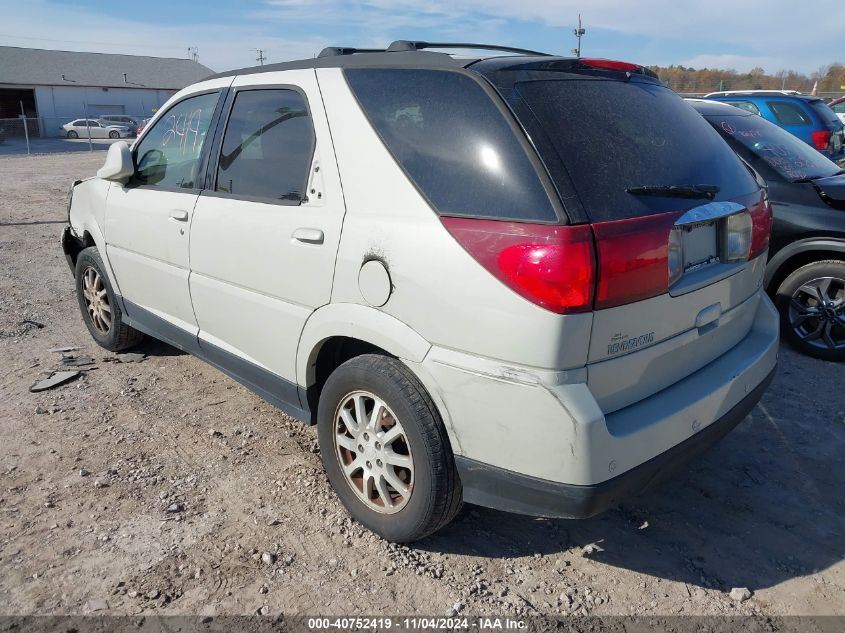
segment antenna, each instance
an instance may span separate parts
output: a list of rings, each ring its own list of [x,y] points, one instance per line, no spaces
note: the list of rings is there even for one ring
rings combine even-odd
[[[268,58],[264,55],[264,49],[257,48],[259,49],[251,49],[258,53],[258,57],[256,59],[262,67],[264,65],[264,61]]]
[[[572,49],[573,54],[577,57],[581,58],[581,40],[582,36],[586,33],[586,29],[582,27],[581,15],[579,12],[578,19],[578,28],[574,29],[573,32],[577,39],[577,43],[576,48]]]

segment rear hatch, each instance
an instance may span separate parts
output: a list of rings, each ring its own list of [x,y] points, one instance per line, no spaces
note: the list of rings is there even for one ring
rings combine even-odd
[[[845,144],[845,129],[842,122],[833,110],[820,99],[809,100],[809,105],[816,113],[822,121],[829,133],[826,145],[823,141],[823,137],[816,143],[819,149],[826,150],[829,154],[837,159],[841,158]]]
[[[606,414],[633,404],[681,380],[728,351],[748,334],[757,305],[771,223],[769,202],[755,177],[704,119],[684,101],[641,67],[603,60],[547,60],[517,61],[489,60],[473,65],[497,87],[530,137],[546,167],[573,224],[590,225],[596,249],[595,311],[588,360],[588,384]]]

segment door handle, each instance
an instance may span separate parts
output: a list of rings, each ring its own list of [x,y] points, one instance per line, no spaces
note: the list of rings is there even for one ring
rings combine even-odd
[[[313,244],[322,244],[324,241],[324,234],[322,230],[311,228],[298,228],[293,233],[292,237],[296,240],[304,243]]]
[[[169,217],[174,220],[182,222],[186,222],[189,216],[188,211],[179,209],[172,209],[169,214]]]

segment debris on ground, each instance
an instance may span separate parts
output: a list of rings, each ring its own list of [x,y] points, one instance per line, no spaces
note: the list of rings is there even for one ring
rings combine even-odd
[[[91,357],[70,355],[63,355],[61,360],[62,366],[73,367],[87,367],[95,364],[95,360]]]
[[[126,353],[118,354],[114,357],[117,362],[124,363],[135,363],[142,362],[146,358],[146,354],[142,353],[137,353],[134,352],[130,353]]]
[[[744,602],[752,597],[752,592],[748,588],[742,587],[736,587],[732,588],[729,595],[735,601],[740,602]]]
[[[34,393],[43,391],[54,388],[67,383],[77,378],[81,375],[81,371],[55,371],[48,378],[38,381],[29,388],[29,391]]]

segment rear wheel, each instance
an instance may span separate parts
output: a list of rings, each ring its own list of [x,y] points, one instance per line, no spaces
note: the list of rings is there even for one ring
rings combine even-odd
[[[99,345],[110,351],[117,352],[137,345],[143,338],[143,334],[124,323],[122,313],[105,271],[105,267],[96,247],[90,247],[80,251],[76,265],[76,287],[79,304],[83,319],[92,336]]]
[[[78,134],[77,132],[73,130],[69,130],[66,135],[68,139],[76,139],[78,138]]]
[[[812,263],[799,268],[787,277],[778,289],[776,298],[781,318],[781,329],[786,339],[798,350],[808,355],[831,361],[845,361],[845,262],[837,260],[826,260]]]
[[[363,355],[346,362],[331,374],[321,393],[318,411],[318,432],[321,457],[329,479],[340,500],[355,519],[369,529],[388,540],[399,542],[415,541],[443,527],[453,518],[461,506],[462,492],[448,438],[434,403],[412,372],[400,360],[378,355]]]
[[[113,130],[111,131],[110,131],[108,135],[110,139],[118,139],[120,135],[119,136],[119,132]]]

